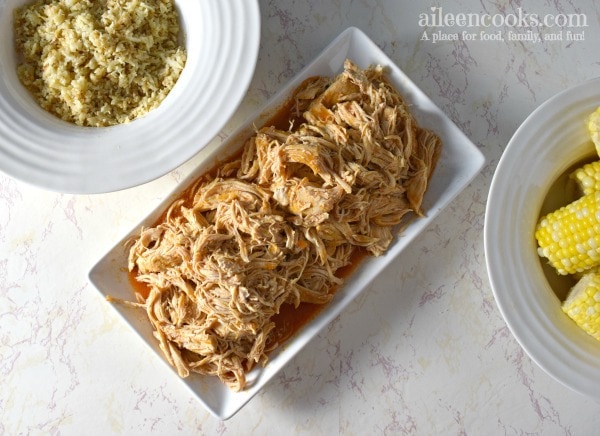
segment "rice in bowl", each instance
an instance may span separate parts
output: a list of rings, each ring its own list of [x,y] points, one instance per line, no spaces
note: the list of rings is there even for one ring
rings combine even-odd
[[[99,127],[127,123],[158,107],[176,83],[184,67],[187,55],[181,41],[179,19],[173,0],[38,0],[14,11],[15,46],[19,59],[17,74],[22,84],[30,91],[41,107],[64,120],[82,126]]]

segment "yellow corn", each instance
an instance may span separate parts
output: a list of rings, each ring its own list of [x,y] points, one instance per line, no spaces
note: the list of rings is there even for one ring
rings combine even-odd
[[[562,275],[582,272],[600,264],[600,191],[585,195],[571,203],[543,217],[539,222],[534,233],[538,243],[538,254],[548,259],[549,263]]]
[[[600,340],[600,274],[596,272],[591,272],[584,275],[570,291],[566,299],[562,305],[562,310],[581,328],[596,339]]]
[[[576,182],[578,187],[583,194],[588,194],[595,191],[600,191],[600,161],[596,161],[587,164],[577,169],[570,174],[570,177]]]
[[[588,131],[593,142],[596,148],[598,155],[600,155],[600,107],[599,107],[587,117],[586,124]]]

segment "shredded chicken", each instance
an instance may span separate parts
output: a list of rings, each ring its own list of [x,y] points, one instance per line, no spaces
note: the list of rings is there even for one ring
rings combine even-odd
[[[296,93],[295,111],[303,115],[304,122],[285,131],[270,127],[262,128],[246,142],[241,157],[224,165],[214,173],[200,178],[187,197],[174,201],[158,226],[143,228],[130,247],[129,268],[150,290],[147,299],[138,294],[138,303],[131,303],[145,309],[164,354],[182,378],[193,372],[215,375],[236,392],[246,387],[246,375],[256,364],[265,365],[270,350],[267,341],[275,325],[272,318],[284,304],[327,303],[343,280],[335,273],[349,263],[355,250],[362,249],[375,256],[384,254],[408,214],[423,216],[422,199],[440,151],[441,141],[435,134],[419,127],[403,99],[386,79],[380,65],[361,70],[348,59],[344,71],[336,79],[318,78],[307,81]]]

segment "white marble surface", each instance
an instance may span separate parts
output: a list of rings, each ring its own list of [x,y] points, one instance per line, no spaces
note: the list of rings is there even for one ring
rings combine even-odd
[[[488,31],[502,34],[504,41],[424,41],[418,15],[439,6],[439,2],[410,2],[406,0],[320,1],[262,0],[262,41],[258,64],[251,87],[236,116],[223,131],[222,138],[306,64],[333,38],[350,25],[361,28],[435,101],[480,148],[489,160],[481,174],[407,251],[240,412],[228,421],[217,421],[181,386],[87,282],[87,271],[98,258],[162,199],[202,158],[202,153],[174,172],[143,186],[104,195],[80,196],[51,193],[0,175],[0,434],[283,434],[439,434],[572,434],[593,435],[600,426],[600,406],[556,382],[529,359],[511,335],[496,307],[487,277],[483,247],[483,222],[488,190],[497,162],[516,128],[542,102],[560,90],[599,75],[600,7],[592,1],[556,0],[543,2],[458,0],[443,2],[443,13],[509,16],[516,14],[585,14],[588,26],[582,29],[566,26],[533,30],[540,35],[563,32],[563,41],[508,41],[509,26],[491,26]],[[451,25],[427,29],[452,35],[465,29]],[[585,32],[582,41],[566,41],[568,31]]]

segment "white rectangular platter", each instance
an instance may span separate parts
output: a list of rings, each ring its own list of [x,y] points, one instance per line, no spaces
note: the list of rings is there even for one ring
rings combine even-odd
[[[385,255],[367,259],[346,279],[346,283],[336,294],[333,300],[312,320],[287,342],[272,354],[266,367],[253,369],[248,378],[250,387],[242,393],[232,392],[215,377],[206,377],[195,374],[182,380],[163,357],[143,311],[114,304],[114,308],[131,327],[156,353],[165,362],[165,371],[171,371],[174,382],[182,382],[214,416],[220,419],[228,419],[240,409],[324,327],[338,315],[397,255],[429,225],[434,218],[468,185],[481,169],[485,161],[484,157],[478,149],[438,107],[358,28],[348,28],[324,49],[322,53],[307,66],[276,95],[268,103],[257,115],[252,117],[225,141],[209,156],[147,217],[120,241],[90,270],[89,277],[92,284],[105,296],[109,294],[115,297],[131,300],[135,292],[129,282],[126,270],[128,253],[123,243],[133,235],[137,235],[140,227],[153,225],[157,218],[176,197],[200,176],[241,148],[241,138],[247,137],[265,122],[290,96],[294,90],[308,77],[322,75],[333,77],[342,71],[344,61],[347,57],[363,69],[372,64],[380,64],[386,68],[388,77],[410,105],[413,114],[421,126],[435,131],[443,140],[443,150],[423,203],[427,217],[413,221],[393,243]],[[135,355],[119,357],[123,359],[137,359]]]

